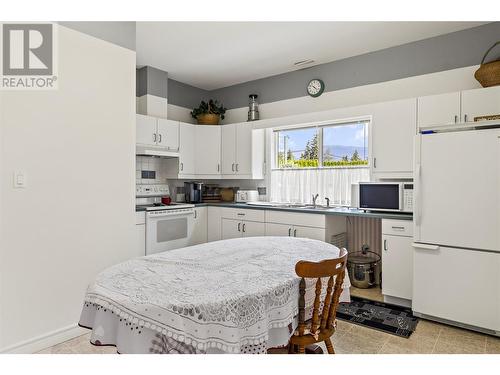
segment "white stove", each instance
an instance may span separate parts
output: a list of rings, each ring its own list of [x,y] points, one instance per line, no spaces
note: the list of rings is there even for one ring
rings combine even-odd
[[[194,208],[195,204],[179,203],[172,203],[168,205],[161,203],[161,197],[170,195],[168,185],[164,184],[155,184],[153,185],[136,185],[136,208],[143,208],[146,212],[146,255],[152,254],[183,247],[188,246],[193,228],[195,212]]]

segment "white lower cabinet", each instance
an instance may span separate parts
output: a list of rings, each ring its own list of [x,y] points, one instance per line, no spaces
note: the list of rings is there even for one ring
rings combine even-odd
[[[284,236],[305,238],[314,239],[318,240],[325,241],[325,228],[318,228],[292,225],[284,224],[270,223],[266,223],[266,236]]]
[[[241,220],[222,218],[222,239],[230,239],[235,238],[246,237],[265,236],[265,227],[263,222],[257,222]]]
[[[413,252],[412,241],[413,243],[411,221],[389,220],[382,220],[382,295],[387,296],[394,297],[408,300],[412,300],[413,274]]]
[[[194,245],[204,243],[206,243],[208,239],[208,207],[195,207],[195,211],[193,223],[193,228],[191,237],[189,243],[190,245]]]
[[[217,241],[222,239],[222,225],[221,221],[222,215],[222,207],[208,206],[207,209],[207,232],[208,230],[207,237],[207,242]]]
[[[412,309],[417,313],[500,332],[500,253],[470,250],[448,247],[423,245],[415,244],[414,255],[414,276]]]
[[[279,211],[274,211],[270,210],[266,212],[266,236],[285,236],[307,238],[325,241],[326,237],[326,223],[324,215],[312,214],[294,213]],[[306,225],[298,225],[300,224],[308,224]]]

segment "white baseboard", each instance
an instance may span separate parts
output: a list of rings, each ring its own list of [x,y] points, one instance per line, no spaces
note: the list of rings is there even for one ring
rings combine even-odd
[[[33,338],[5,348],[0,349],[0,353],[19,354],[31,354],[79,336],[89,332],[87,329],[82,328],[75,324],[37,337]]]

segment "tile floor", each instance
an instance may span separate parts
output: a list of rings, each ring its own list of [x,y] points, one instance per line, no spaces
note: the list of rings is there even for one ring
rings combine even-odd
[[[403,338],[343,321],[338,321],[338,328],[332,339],[337,353],[342,354],[429,354],[433,353],[452,354],[500,354],[500,338],[493,337],[421,319],[418,324],[416,330],[409,339]],[[90,333],[89,333],[38,352],[42,354],[107,354],[116,353],[115,347],[99,347],[89,344]]]
[[[381,292],[381,288],[380,287],[376,287],[365,289],[357,288],[351,285],[350,290],[350,294],[357,297],[369,299],[370,300],[383,302],[383,296]]]

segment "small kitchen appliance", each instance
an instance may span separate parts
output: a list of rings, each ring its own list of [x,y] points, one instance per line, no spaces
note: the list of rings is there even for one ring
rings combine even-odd
[[[259,195],[257,190],[238,190],[236,194],[236,202],[241,203],[254,202],[259,200]]]
[[[401,182],[360,182],[358,187],[359,195],[358,201],[353,203],[356,205],[362,210],[400,212],[413,213],[413,183]]]
[[[203,183],[199,182],[186,182],[184,183],[184,187],[185,199],[186,203],[201,203],[203,200]]]
[[[380,255],[368,250],[367,248],[363,247],[363,250],[349,253],[347,264],[348,273],[352,285],[358,288],[366,289],[375,286],[379,278],[377,275],[378,270],[381,259]]]

